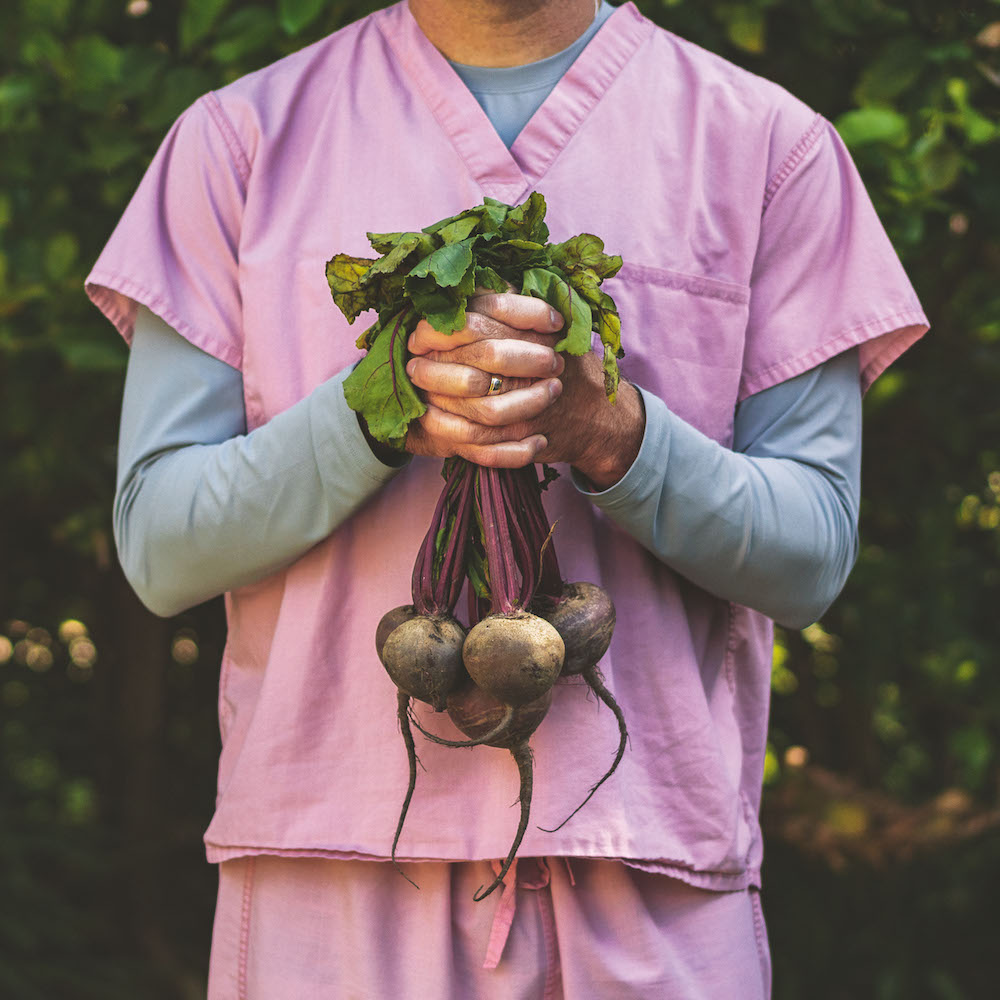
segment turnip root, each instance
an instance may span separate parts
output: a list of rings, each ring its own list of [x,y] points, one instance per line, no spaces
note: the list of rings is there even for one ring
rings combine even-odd
[[[615,607],[606,591],[591,582],[565,583],[559,600],[550,608],[542,606],[535,612],[554,626],[562,638],[565,646],[565,653],[562,671],[563,676],[581,674],[599,662],[609,648],[616,621]]]
[[[375,643],[377,656],[381,662],[384,645],[392,631],[404,622],[416,616],[417,612],[412,603],[391,609],[382,616],[376,630]]]
[[[416,753],[412,734],[409,724],[410,697],[400,690],[397,694],[397,717],[406,749],[409,768],[408,783],[407,790],[397,823],[391,849],[391,860],[396,870],[415,887],[419,888],[416,883],[403,872],[396,860],[396,851],[412,796],[415,789],[418,759]]]
[[[437,711],[443,711],[448,694],[458,686],[465,674],[462,655],[465,632],[459,623],[451,617],[416,615],[396,627],[385,641],[382,652],[382,662],[397,688],[414,698],[429,704]]]
[[[619,745],[610,768],[589,790],[582,802],[555,828],[540,828],[547,832],[555,832],[563,826],[587,803],[597,790],[616,770],[624,754],[629,739],[623,712],[606,685],[597,664],[609,647],[616,620],[615,608],[609,596],[602,588],[588,582],[577,582],[564,585],[559,599],[555,602],[539,601],[538,614],[556,627],[564,641],[566,652],[562,675],[581,675],[595,695],[614,713],[619,729]]]
[[[482,739],[495,728],[497,721],[505,717],[508,706],[473,683],[468,682],[448,698],[447,713],[456,727],[471,739]],[[487,745],[510,750],[518,743],[529,738],[544,718],[552,702],[551,688],[538,698],[515,708],[513,723],[505,733],[498,737],[490,738]]]
[[[519,706],[537,699],[553,686],[563,666],[564,643],[557,630],[542,618],[524,611],[507,614],[490,614],[469,631],[462,652],[465,668],[478,686],[504,703]]]
[[[514,721],[505,735],[489,745],[509,750],[518,768],[520,785],[519,791],[520,819],[511,847],[494,881],[487,888],[480,887],[474,895],[474,901],[481,901],[500,885],[513,862],[528,825],[533,787],[533,760],[528,740],[545,716],[551,704],[552,692],[550,687],[541,697],[517,707],[514,711]],[[483,690],[470,683],[448,698],[448,713],[457,728],[474,740],[495,727],[496,720],[506,712],[507,706]]]

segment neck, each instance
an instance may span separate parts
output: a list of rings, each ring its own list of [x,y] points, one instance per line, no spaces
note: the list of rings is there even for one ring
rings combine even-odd
[[[409,0],[410,11],[429,41],[450,61],[488,67],[507,67],[521,65],[553,55],[572,44],[589,26],[595,14],[595,0]]]

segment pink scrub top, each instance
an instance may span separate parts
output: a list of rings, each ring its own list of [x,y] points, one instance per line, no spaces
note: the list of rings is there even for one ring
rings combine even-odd
[[[350,329],[330,300],[323,265],[336,251],[372,257],[365,232],[413,230],[493,197],[515,204],[537,189],[547,199],[553,241],[592,231],[627,263],[607,285],[623,316],[624,373],[709,437],[728,446],[736,402],[858,345],[864,387],[927,329],[925,317],[841,142],[829,123],[782,90],[654,26],[629,2],[613,14],[508,150],[474,99],[401,2],[199,100],[174,125],[88,280],[88,293],[128,340],[138,301],[192,342],[243,373],[249,428],[262,425],[359,357],[353,342],[368,318]],[[615,776],[556,834],[538,829],[562,821],[609,765],[619,738],[615,721],[576,678],[558,683],[552,709],[532,739],[536,771],[532,817],[521,855],[612,858],[719,891],[758,885],[762,848],[758,819],[768,714],[773,625],[763,615],[700,590],[642,548],[564,475],[546,494],[565,577],[603,584],[618,605],[618,629],[601,668],[628,721],[631,744]],[[384,610],[409,601],[410,568],[442,484],[439,461],[417,458],[336,531],[285,570],[226,595],[229,635],[222,666],[219,707],[223,743],[215,814],[205,836],[210,861],[265,853],[367,859],[387,857],[407,779],[407,763],[395,716],[395,690],[374,654],[374,629]],[[505,750],[456,751],[419,741],[422,769],[398,851],[401,859],[477,860],[505,856],[516,824],[517,772]],[[458,739],[445,717],[420,708],[425,726]]]

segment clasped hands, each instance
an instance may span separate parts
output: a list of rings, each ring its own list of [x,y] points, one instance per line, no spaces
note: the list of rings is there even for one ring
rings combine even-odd
[[[482,292],[469,299],[466,326],[450,335],[440,334],[422,319],[410,337],[407,372],[427,404],[427,412],[410,426],[405,449],[414,454],[441,457],[456,455],[483,466],[517,468],[532,462],[570,463],[597,488],[609,487],[625,473],[638,451],[644,425],[641,401],[634,387],[622,381],[615,407],[605,397],[601,361],[593,353],[565,358],[553,350],[564,318],[543,300],[512,293]],[[501,393],[487,394],[492,376],[504,379]]]

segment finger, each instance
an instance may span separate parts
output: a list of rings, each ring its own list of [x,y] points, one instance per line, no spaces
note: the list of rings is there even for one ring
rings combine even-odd
[[[541,300],[520,296],[499,296],[490,292],[491,298],[512,298],[521,299],[531,307],[527,310],[536,315],[533,326],[520,327],[506,323],[492,314],[472,309],[473,298],[469,300],[470,306],[464,327],[449,334],[442,333],[433,327],[425,320],[421,319],[408,339],[408,348],[411,354],[421,355],[433,351],[446,351],[462,345],[485,339],[502,339],[517,338],[550,345],[555,342],[555,335],[562,325],[562,316]],[[553,316],[558,318],[558,325],[552,320]]]
[[[447,412],[464,418],[474,423],[494,427],[506,427],[534,419],[547,409],[561,393],[562,385],[556,378],[533,383],[529,386],[498,395],[466,398],[428,393],[426,399],[429,404]]]
[[[486,396],[492,383],[492,374],[477,368],[456,363],[448,363],[422,358],[413,358],[405,367],[411,380],[418,388],[430,393],[466,398]],[[532,384],[533,379],[507,376],[503,378],[500,394]]]
[[[548,346],[521,340],[508,340],[488,339],[460,346],[446,352],[433,352],[423,355],[422,360],[453,364],[460,364],[479,369],[489,374],[526,378],[543,378],[560,374],[564,367],[563,357]]]
[[[472,445],[476,446],[493,445],[509,441],[517,441],[526,439],[539,432],[536,428],[525,422],[499,426],[486,425],[429,404],[426,411],[418,420],[421,427],[428,436],[441,442],[445,447],[455,449],[461,446]]]
[[[521,331],[532,330],[541,333],[554,333],[562,329],[564,322],[563,316],[555,309],[540,298],[512,293],[483,292],[474,294],[468,301],[468,308]]]
[[[536,455],[546,447],[546,439],[538,434],[522,441],[511,441],[482,446],[463,446],[455,452],[461,457],[478,465],[497,468],[521,468],[533,462]]]
[[[537,454],[547,448],[547,440],[542,434],[527,434],[522,439],[498,440],[486,443],[460,442],[451,441],[437,434],[428,432],[422,425],[423,418],[411,423],[406,440],[406,450],[415,455],[443,458],[458,456],[476,464],[500,468],[520,468],[532,462]]]

